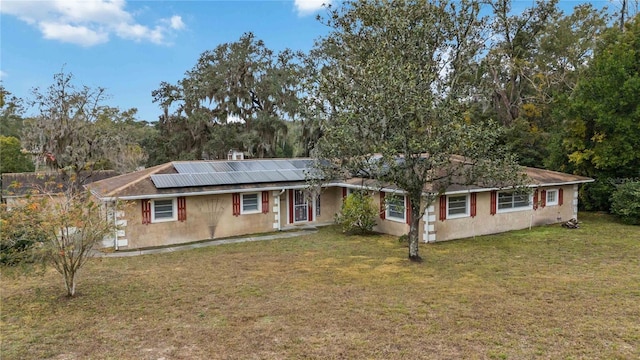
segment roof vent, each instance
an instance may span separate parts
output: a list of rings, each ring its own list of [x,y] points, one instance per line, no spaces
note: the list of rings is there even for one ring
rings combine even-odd
[[[227,155],[227,160],[244,160],[244,153],[235,149],[230,149]]]

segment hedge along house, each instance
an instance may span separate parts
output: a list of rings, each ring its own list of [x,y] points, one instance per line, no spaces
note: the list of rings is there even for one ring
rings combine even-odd
[[[105,240],[103,245],[117,250],[169,245],[209,239],[276,231],[306,224],[329,224],[340,210],[343,200],[351,190],[364,190],[370,192],[375,202],[380,205],[380,212],[375,231],[399,236],[409,232],[409,205],[403,191],[392,186],[381,187],[371,180],[353,178],[343,182],[326,183],[319,194],[312,194],[304,178],[313,165],[311,159],[264,159],[231,161],[177,161],[92,183],[86,187],[97,197],[112,207],[116,201],[126,201],[128,205],[113,214],[120,229],[110,238]],[[594,181],[589,178],[533,168],[524,168],[530,180],[531,194],[520,194],[507,190],[477,187],[451,187],[427,209],[420,223],[420,238],[425,242],[441,241],[494,233],[565,221],[577,216],[578,184]]]

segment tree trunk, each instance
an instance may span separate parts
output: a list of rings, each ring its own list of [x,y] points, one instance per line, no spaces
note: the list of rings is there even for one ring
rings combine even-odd
[[[410,228],[408,236],[409,240],[409,260],[416,262],[422,262],[423,259],[419,256],[419,250],[418,246],[419,240],[418,238],[419,234],[420,208],[420,203],[421,199],[419,195],[416,199],[411,198],[411,207],[410,212],[411,216],[409,224],[410,224]]]
[[[76,287],[75,278],[75,273],[71,272],[65,274],[65,285],[67,292],[67,296],[72,297],[75,295],[75,285]]]

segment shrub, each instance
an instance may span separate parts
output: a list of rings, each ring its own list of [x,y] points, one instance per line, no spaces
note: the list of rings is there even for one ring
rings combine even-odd
[[[40,212],[41,210],[38,202],[31,202],[27,205],[17,206],[9,210],[4,203],[0,209],[0,265],[9,266],[14,266],[34,263],[38,261],[39,251],[47,234],[38,226]]]
[[[336,218],[337,223],[341,225],[344,232],[361,234],[371,232],[376,224],[377,210],[376,206],[373,204],[372,197],[363,192],[354,192],[345,198],[340,212]]]
[[[604,211],[609,212],[611,205],[611,198],[616,188],[612,179],[608,178],[598,178],[595,182],[586,184],[581,188],[579,205],[581,210],[592,211]]]
[[[611,197],[611,213],[619,217],[624,222],[630,224],[640,225],[640,181],[631,182],[631,181],[617,186],[617,188]]]
[[[398,242],[406,246],[410,245],[409,244],[409,239],[408,234],[404,234],[398,237]]]

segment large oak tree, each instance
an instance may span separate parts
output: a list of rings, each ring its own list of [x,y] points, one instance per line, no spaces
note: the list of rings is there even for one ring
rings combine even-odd
[[[381,187],[390,184],[401,188],[410,201],[409,259],[420,262],[418,250],[418,224],[426,208],[452,184],[479,181],[504,185],[517,179],[518,166],[496,146],[497,127],[464,117],[465,111],[473,100],[470,95],[478,57],[486,42],[483,36],[484,20],[480,15],[480,3],[473,1],[370,1],[347,1],[338,8],[330,8],[326,22],[333,29],[319,44],[325,50],[317,86],[310,87],[311,96],[315,99],[314,110],[324,112],[327,118],[323,126],[323,134],[315,149],[319,167],[330,178],[356,175],[378,179]]]
[[[288,128],[285,121],[298,117],[301,68],[297,61],[299,55],[287,49],[276,54],[251,33],[245,33],[238,41],[222,44],[202,53],[193,68],[185,73],[185,77],[176,84],[162,82],[159,88],[152,92],[153,99],[164,110],[160,120],[160,131],[165,141],[183,144],[176,155],[181,158],[223,157],[230,148],[225,146],[241,147],[255,157],[275,157],[286,138]],[[173,141],[176,130],[181,131],[182,142]],[[219,146],[222,138],[225,147]]]

